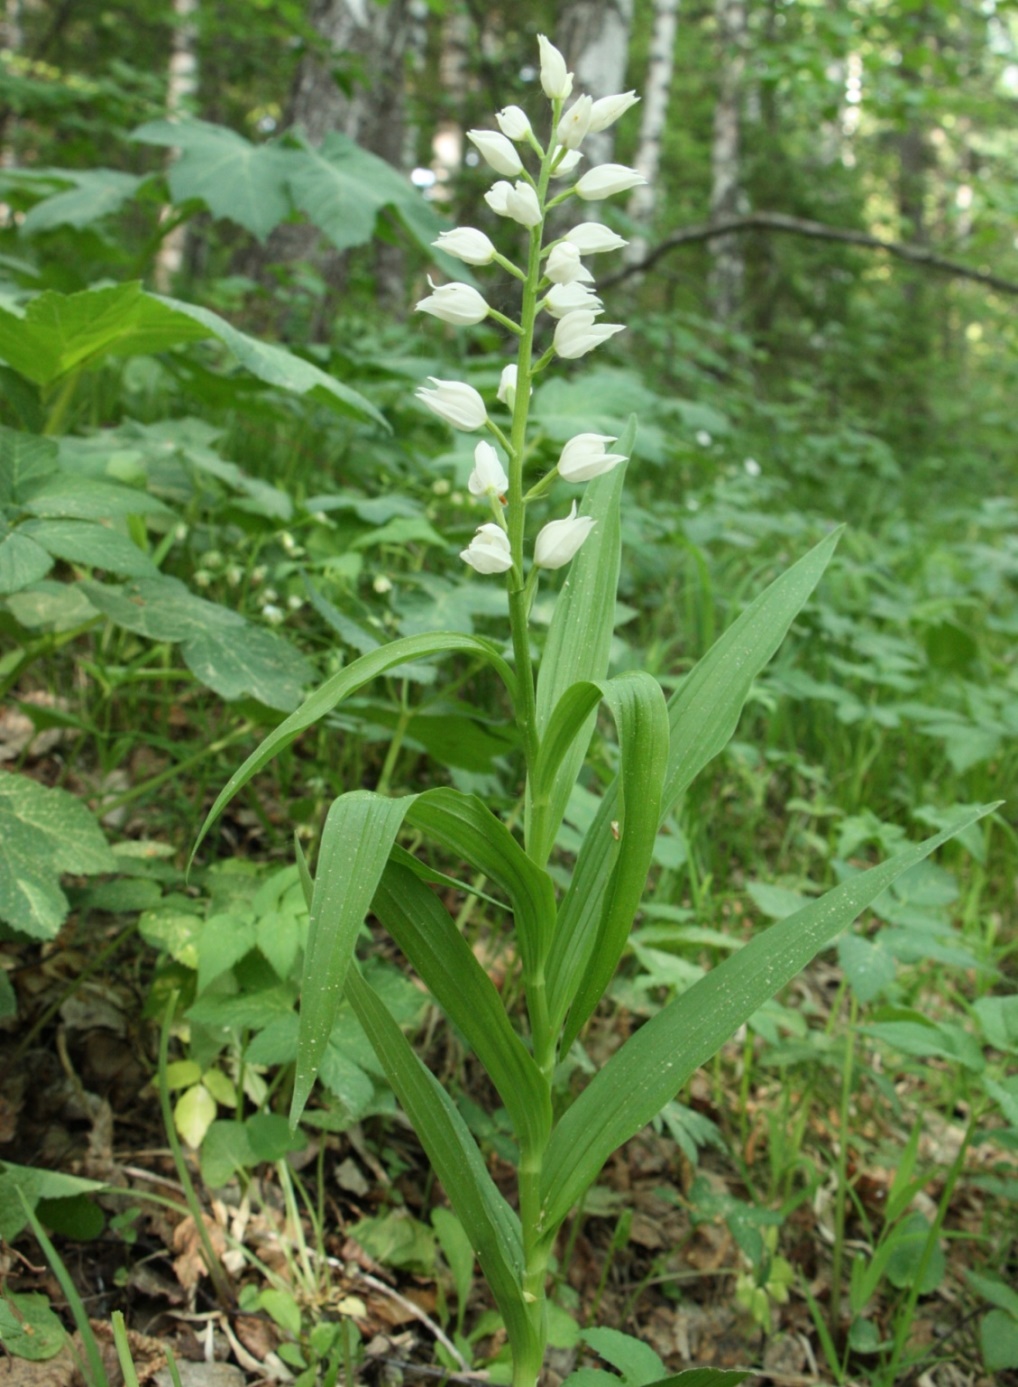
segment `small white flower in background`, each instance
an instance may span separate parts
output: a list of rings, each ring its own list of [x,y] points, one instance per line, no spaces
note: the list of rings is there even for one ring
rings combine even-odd
[[[762,470],[760,464],[755,458],[749,457],[744,460],[743,466],[746,474],[752,477],[756,477],[760,476]]]
[[[280,544],[286,552],[292,554],[297,547],[293,535],[287,531],[281,531],[278,536]]]
[[[508,216],[508,197],[512,190],[512,185],[504,180],[498,180],[484,196],[485,203],[499,216]]]
[[[627,111],[640,100],[633,90],[626,93],[606,96],[594,102],[589,128],[589,133],[597,133],[606,129],[616,121]]]
[[[285,612],[277,605],[269,603],[262,606],[262,614],[266,621],[273,625],[281,624],[285,617]]]
[[[584,222],[571,229],[563,238],[566,242],[576,247],[581,255],[603,253],[623,248],[630,243],[600,223],[592,222]]]
[[[573,83],[573,74],[569,73],[562,53],[543,35],[537,35],[540,53],[540,76],[542,88],[546,96],[552,100],[568,98],[572,91]]]
[[[497,399],[502,403],[507,404],[510,409],[514,409],[514,402],[518,373],[518,368],[516,364],[510,364],[502,369],[497,395]]]
[[[460,557],[477,572],[484,574],[500,573],[505,572],[512,567],[512,556],[508,536],[496,523],[490,521],[479,528],[467,548],[460,553]]]
[[[267,567],[264,565],[257,565],[251,570],[250,579],[251,583],[256,586],[263,582],[267,574]]]
[[[532,131],[530,122],[525,112],[519,106],[511,105],[496,114],[495,119],[503,134],[511,140],[519,142],[528,139]]]
[[[574,557],[596,523],[591,517],[576,517],[577,506],[574,500],[568,517],[545,525],[538,534],[535,544],[534,561],[538,567],[554,569],[564,566]]]
[[[416,304],[416,311],[428,313],[450,324],[460,326],[476,325],[488,316],[488,306],[482,295],[471,286],[457,282],[437,287],[429,276],[428,281],[434,292]]]
[[[209,572],[202,569],[197,569],[194,574],[193,580],[196,586],[200,588],[206,588],[210,586],[214,576]]]
[[[523,166],[519,154],[511,142],[504,134],[480,130],[467,131],[467,138],[473,143],[487,163],[498,173],[510,177],[515,177],[521,173]]]
[[[558,356],[564,359],[577,359],[603,343],[615,334],[624,330],[624,325],[614,324],[597,324],[594,310],[578,310],[566,314],[558,323],[554,336],[554,349]]]
[[[579,249],[574,245],[567,242],[562,242],[554,247],[548,257],[545,268],[545,276],[555,284],[568,284],[576,281],[593,282],[594,276],[582,263]]]
[[[593,99],[588,95],[581,95],[561,118],[556,133],[557,142],[568,150],[577,150],[590,129],[593,106]]]
[[[603,306],[601,301],[588,286],[579,283],[554,285],[543,300],[543,308],[550,316],[560,319],[570,313],[585,310],[597,315],[603,312]]]
[[[295,612],[301,610],[305,604],[303,598],[296,594],[292,594],[287,599],[287,608],[291,611]]]
[[[237,587],[242,582],[245,575],[244,570],[240,565],[230,565],[225,572],[225,576],[228,584],[232,587]]]
[[[372,583],[372,587],[375,593],[381,595],[385,595],[392,591],[393,585],[391,579],[387,576],[383,574],[377,576]]]
[[[543,213],[535,190],[522,180],[518,180],[511,191],[506,196],[506,214],[511,218],[531,230],[543,222]]]
[[[472,431],[483,427],[487,419],[487,412],[483,399],[474,388],[465,383],[429,377],[434,389],[421,386],[415,393],[417,398],[443,420],[459,430]]]
[[[472,265],[481,266],[491,263],[495,255],[495,247],[489,238],[482,232],[473,228],[464,227],[440,233],[439,237],[432,243],[435,247],[460,260]]]
[[[468,481],[468,489],[473,496],[481,496],[492,494],[501,498],[509,489],[509,480],[495,449],[489,442],[481,441],[476,446],[474,454],[475,465]]]
[[[213,570],[219,568],[224,562],[223,553],[214,549],[208,551],[204,557],[204,565],[209,569]],[[294,546],[293,538],[286,532],[281,532],[279,539],[284,548],[291,550]]]
[[[448,495],[451,490],[451,483],[448,478],[443,477],[435,480],[432,485],[432,491],[434,495],[440,497]]]
[[[706,430],[702,429],[695,434],[695,441],[702,447],[706,448],[712,445],[712,435]]]
[[[565,480],[578,483],[587,481],[610,471],[626,459],[625,455],[608,453],[605,446],[616,441],[615,436],[604,436],[590,433],[574,436],[563,448],[558,464],[559,475]]]
[[[578,181],[575,188],[576,193],[585,200],[598,200],[629,190],[647,183],[646,178],[636,170],[623,165],[610,163],[596,166],[585,173]]]
[[[559,179],[569,175],[576,168],[583,157],[582,151],[577,150],[566,151],[550,174],[552,178]]]

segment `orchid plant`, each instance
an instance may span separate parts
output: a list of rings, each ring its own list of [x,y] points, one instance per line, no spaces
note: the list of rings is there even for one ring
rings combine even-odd
[[[468,133],[499,179],[486,196],[494,212],[526,229],[526,264],[515,264],[479,229],[445,231],[436,244],[471,267],[497,266],[520,284],[519,319],[498,312],[467,283],[438,286],[416,306],[448,323],[468,326],[492,317],[515,341],[516,357],[503,371],[494,413],[471,384],[433,378],[417,397],[454,429],[487,433],[476,445],[468,490],[491,510],[460,557],[479,574],[505,576],[510,634],[508,647],[480,636],[439,632],[396,640],[340,669],[264,740],[218,796],[198,840],[234,794],[301,732],[371,680],[408,661],[460,654],[497,674],[519,735],[522,758],[522,833],[513,830],[478,797],[444,787],[396,798],[356,788],[334,800],[323,828],[314,880],[297,849],[310,910],[291,1121],[296,1124],[309,1097],[344,993],[355,1011],[475,1250],[508,1334],[514,1387],[534,1387],[547,1349],[547,1271],[559,1230],[612,1153],[654,1117],[702,1063],[894,880],[985,810],[843,883],[744,945],[632,1035],[578,1094],[556,1091],[556,1067],[581,1039],[615,972],[643,894],[658,829],[696,775],[732,736],[747,693],[824,571],[839,536],[834,531],[752,602],[668,699],[647,671],[607,676],[619,565],[622,482],[636,433],[632,421],[620,439],[589,431],[567,441],[552,471],[528,485],[528,420],[534,380],[556,361],[580,358],[624,329],[605,322],[585,259],[625,244],[602,223],[587,220],[545,244],[549,213],[573,200],[594,201],[638,185],[640,174],[615,163],[592,168],[571,184],[587,134],[608,127],[636,102],[635,93],[568,102],[574,81],[559,50],[540,37],[540,79],[550,106],[550,138],[542,146],[523,110],[512,105],[495,116],[499,130]],[[381,922],[485,1067],[512,1123],[519,1152],[518,1186],[513,1204],[498,1189],[459,1111],[360,971],[353,949],[368,911]],[[492,883],[491,905],[514,931],[524,1014],[509,1010],[431,885],[460,886],[398,845],[407,827]],[[600,704],[615,722],[619,766],[559,893],[548,868],[572,789],[581,775]],[[568,566],[535,676],[529,620],[539,574]],[[559,482],[584,487],[582,502],[538,530],[528,559],[528,512]]]

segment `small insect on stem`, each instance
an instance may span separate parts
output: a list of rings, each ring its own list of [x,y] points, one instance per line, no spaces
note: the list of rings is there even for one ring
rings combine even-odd
[[[613,838],[617,841],[621,838],[619,820],[614,820],[610,822],[610,827]]]

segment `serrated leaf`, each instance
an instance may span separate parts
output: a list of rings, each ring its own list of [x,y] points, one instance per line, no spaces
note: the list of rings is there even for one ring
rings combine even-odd
[[[69,905],[60,887],[60,874],[73,872],[87,875],[116,871],[116,861],[95,818],[81,801],[62,789],[44,787],[26,777],[4,771],[0,775],[0,920],[18,931],[43,940],[54,937],[66,917]]]
[[[45,387],[73,369],[89,365],[107,355],[130,355],[156,352],[209,336],[209,331],[143,290],[139,282],[65,295],[49,289],[28,302],[22,317],[0,308],[0,356],[22,375]]]
[[[11,1357],[34,1361],[45,1361],[57,1355],[66,1341],[67,1335],[59,1318],[52,1309],[46,1295],[31,1293],[17,1293],[6,1291],[0,1299],[0,1343]],[[12,1378],[18,1375],[17,1368],[10,1364]]]
[[[317,150],[308,145],[292,155],[287,176],[293,199],[339,251],[366,243],[374,233],[380,211],[389,208],[429,256],[457,279],[464,280],[463,265],[433,248],[432,243],[447,225],[406,178],[385,161],[366,150],[338,131],[331,132]]]
[[[18,531],[10,531],[0,541],[0,595],[15,594],[45,577],[54,564],[53,556],[37,542]]]
[[[184,121],[158,120],[142,125],[130,135],[135,141],[175,148],[181,151],[169,169],[168,182],[174,201],[202,200],[214,216],[234,221],[262,241],[290,212],[290,204],[284,181],[293,158],[291,152],[273,145],[254,145],[229,128],[191,119]]]
[[[101,168],[88,170],[53,170],[55,175],[73,186],[45,197],[26,213],[20,227],[21,234],[30,236],[65,225],[81,229],[120,210],[127,201],[135,196],[145,178],[109,169]]]
[[[216,337],[232,352],[243,367],[264,383],[304,396],[361,419],[369,419],[391,433],[391,426],[374,405],[358,392],[280,345],[261,341],[235,328],[220,316],[200,306],[169,298],[159,298],[160,302],[207,329],[204,335]]]
[[[36,435],[21,433],[5,428],[0,428],[0,507],[22,502],[33,488],[43,484],[58,471],[58,446],[52,439]]]
[[[153,577],[159,572],[150,557],[123,535],[105,526],[75,519],[63,520],[35,519],[26,521],[20,528],[19,533],[29,538],[56,557],[70,562],[104,570],[127,577]]]
[[[45,480],[32,488],[23,505],[28,514],[48,519],[97,521],[133,515],[157,515],[166,519],[173,517],[175,513],[155,497],[140,489],[94,478],[62,474]]]

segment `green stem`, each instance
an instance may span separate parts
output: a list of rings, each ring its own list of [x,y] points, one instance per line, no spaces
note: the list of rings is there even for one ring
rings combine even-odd
[[[415,714],[414,710],[408,703],[407,696],[408,686],[404,679],[401,690],[401,711],[389,745],[376,787],[376,793],[380,795],[388,795],[396,762],[402,747],[406,733]]]
[[[175,989],[169,998],[161,1029],[158,1062],[158,1087],[162,1116],[175,1167],[200,1241],[204,1258],[220,1305],[228,1309],[234,1300],[222,1266],[213,1248],[200,1203],[176,1132],[166,1076],[170,1033],[178,996]]]
[[[840,1343],[841,1296],[842,1288],[847,1197],[848,1145],[858,1002],[853,993],[850,1000],[849,1024],[845,1041],[846,1051],[842,1074],[839,1118],[837,1180],[834,1214],[834,1233],[829,1310],[831,1335],[836,1343]]]
[[[63,380],[49,409],[43,432],[47,436],[54,436],[62,432],[69,409],[81,372],[79,368],[68,373]]]
[[[929,1231],[920,1261],[910,1285],[907,1298],[898,1311],[894,1344],[890,1361],[880,1375],[879,1381],[882,1387],[892,1387],[897,1380],[899,1366],[913,1322],[916,1305],[947,1214],[957,1184],[963,1172],[968,1149],[978,1128],[983,1113],[981,1109],[972,1112],[956,1157],[948,1171],[933,1223]]]

